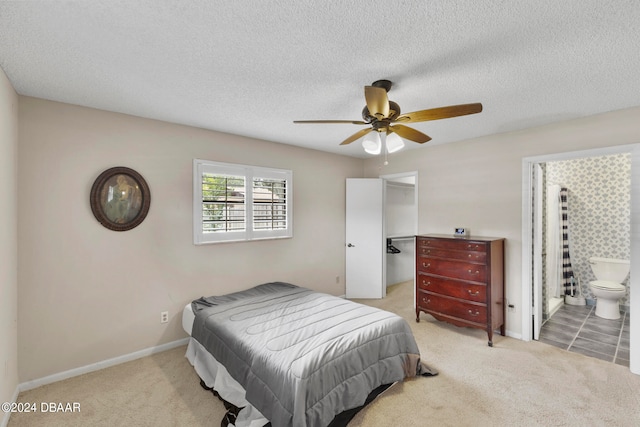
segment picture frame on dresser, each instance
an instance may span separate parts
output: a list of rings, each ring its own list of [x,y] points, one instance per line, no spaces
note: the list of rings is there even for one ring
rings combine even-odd
[[[435,319],[458,326],[476,328],[485,330],[488,336],[488,345],[493,347],[493,332],[498,329],[501,335],[505,336],[504,261],[504,238],[467,236],[456,236],[432,234],[416,236],[416,287],[415,292],[416,322],[420,322],[420,311],[432,315]]]

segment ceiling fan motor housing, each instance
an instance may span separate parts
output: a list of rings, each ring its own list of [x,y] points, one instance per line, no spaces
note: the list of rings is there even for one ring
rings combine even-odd
[[[395,120],[401,113],[400,108],[398,104],[392,101],[388,101],[389,103],[389,116],[381,121],[386,121],[390,122]],[[373,123],[379,121],[375,116],[371,115],[367,106],[365,106],[362,111],[362,115],[363,119],[366,123]]]

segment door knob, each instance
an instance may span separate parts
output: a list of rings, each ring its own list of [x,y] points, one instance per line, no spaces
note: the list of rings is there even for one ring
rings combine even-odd
[[[356,246],[350,243],[349,244],[348,242],[347,247],[354,247]]]

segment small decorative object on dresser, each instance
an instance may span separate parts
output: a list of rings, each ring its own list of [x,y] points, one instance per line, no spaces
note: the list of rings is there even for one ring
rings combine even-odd
[[[505,336],[504,269],[504,239],[484,237],[453,237],[445,235],[417,235],[416,240],[416,321],[419,322],[420,311],[431,314],[435,319],[456,325],[484,329],[488,335],[488,345],[493,346],[493,331],[499,327],[501,335]]]

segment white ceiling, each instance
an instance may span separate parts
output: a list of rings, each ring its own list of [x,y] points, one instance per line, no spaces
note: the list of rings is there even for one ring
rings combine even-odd
[[[480,114],[410,125],[434,138],[427,146],[520,129],[640,105],[640,0],[352,0],[348,1],[292,0],[248,1],[188,0],[143,0],[1,1],[0,6],[0,65],[19,94],[156,119],[358,157],[366,157],[359,141],[343,147],[337,144],[364,127],[351,124],[293,124],[294,120],[333,119],[360,120],[365,101],[363,87],[383,78],[395,83],[388,96],[406,112],[457,104],[481,102],[485,110]]]

